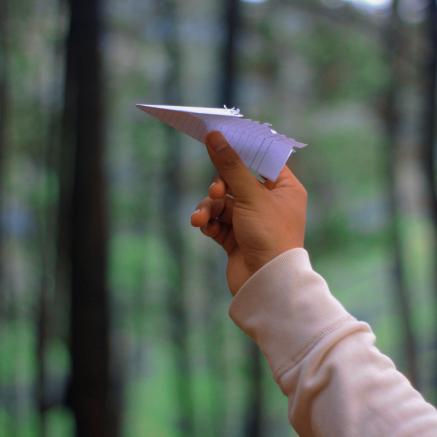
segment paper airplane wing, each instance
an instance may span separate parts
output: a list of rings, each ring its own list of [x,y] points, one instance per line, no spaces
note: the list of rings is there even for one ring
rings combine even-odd
[[[174,128],[202,142],[210,131],[217,130],[221,132],[229,143],[237,152],[244,163],[253,170],[271,181],[275,181],[294,149],[303,147],[305,145],[278,133],[271,129],[270,125],[243,118],[236,109],[180,107],[174,106],[148,105],[137,105],[139,108]]]

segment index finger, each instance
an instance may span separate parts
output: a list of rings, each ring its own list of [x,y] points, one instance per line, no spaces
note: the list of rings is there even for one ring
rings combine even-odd
[[[208,196],[214,199],[219,199],[225,197],[227,190],[226,184],[222,178],[218,177],[217,177],[208,188]]]

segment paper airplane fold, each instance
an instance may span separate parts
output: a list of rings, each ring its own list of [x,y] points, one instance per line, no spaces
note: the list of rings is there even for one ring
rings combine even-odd
[[[149,114],[170,126],[188,135],[203,143],[207,134],[212,131],[220,131],[229,143],[236,151],[244,163],[253,170],[271,181],[275,181],[294,149],[304,147],[305,145],[274,131],[270,125],[244,118],[237,108],[211,108],[137,104],[138,108]]]

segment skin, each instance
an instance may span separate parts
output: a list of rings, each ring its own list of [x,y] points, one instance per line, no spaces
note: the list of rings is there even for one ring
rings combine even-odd
[[[192,226],[200,228],[201,232],[215,241],[224,249],[228,257],[227,272],[227,280],[230,291],[234,295],[255,272],[278,255],[290,249],[303,247],[306,217],[307,195],[305,188],[287,167],[283,168],[276,182],[260,183],[245,165],[219,132],[209,132],[205,141],[210,158],[218,172],[218,176],[208,189],[208,195],[198,205],[191,217]]]

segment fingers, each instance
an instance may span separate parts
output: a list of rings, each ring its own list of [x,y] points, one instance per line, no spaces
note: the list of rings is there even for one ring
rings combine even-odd
[[[215,199],[219,199],[224,197],[227,196],[233,199],[235,197],[232,192],[230,188],[228,187],[223,179],[219,177],[217,177],[212,183],[209,188],[208,191],[208,196],[211,198]]]
[[[205,141],[211,160],[222,178],[230,188],[233,194],[242,201],[249,200],[255,195],[259,188],[257,179],[251,173],[241,160],[237,153],[232,148],[220,132],[214,131],[208,134]]]
[[[234,199],[227,196],[225,182],[218,177],[209,188],[209,196],[213,195],[218,197],[216,200],[209,197],[204,198],[198,205],[191,217],[192,226],[199,227],[202,233],[217,242],[225,251],[229,255],[235,247],[236,243],[232,227],[232,219]]]
[[[208,196],[213,199],[218,199],[223,198],[226,194],[226,185],[223,179],[222,179],[218,177],[213,181],[209,187],[208,192]]]
[[[194,227],[201,227],[206,225],[210,219],[210,213],[209,209],[200,207],[199,207],[192,213],[191,218],[191,225]]]
[[[232,227],[224,223],[213,221],[200,228],[201,232],[205,235],[211,238],[219,244],[225,250],[228,255],[234,250],[236,243]]]
[[[207,225],[212,220],[217,219],[221,222],[228,224],[231,224],[232,220],[233,204],[233,200],[228,197],[224,197],[220,199],[212,199],[206,196],[198,205],[196,209],[191,216],[191,224],[195,227],[202,227]]]
[[[201,232],[205,235],[213,239],[217,238],[221,230],[221,226],[219,222],[217,221],[210,221],[210,222],[200,228]]]
[[[225,199],[214,200],[207,197],[198,204],[196,209],[191,216],[191,222],[192,226],[196,227],[200,227],[204,226],[213,218],[215,218],[221,215],[224,209],[225,205]]]
[[[280,173],[275,183],[267,179],[262,185],[271,190],[279,187],[292,186],[300,186],[301,183],[293,173],[287,166],[284,166]],[[218,199],[223,198],[226,194],[230,194],[229,189],[226,185],[225,181],[222,178],[218,177],[210,184],[208,191],[208,196],[213,199]]]
[[[262,185],[271,190],[278,187],[297,185],[301,185],[301,183],[287,166],[284,166],[280,173],[275,183],[267,179]],[[213,199],[218,199],[223,198],[226,194],[230,194],[229,189],[226,185],[225,181],[221,177],[217,177],[211,184],[208,189],[208,196]]]

